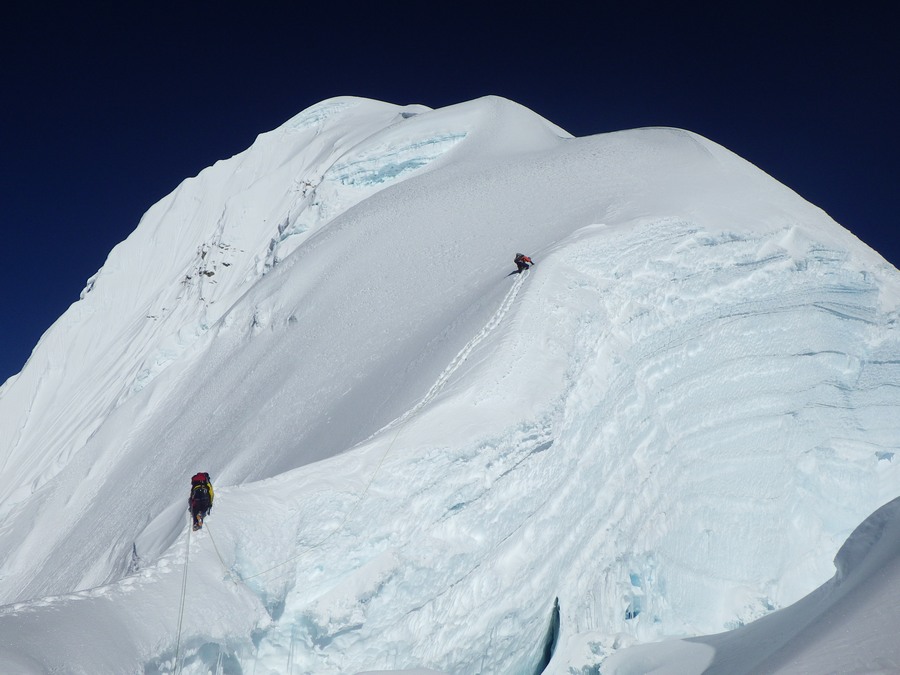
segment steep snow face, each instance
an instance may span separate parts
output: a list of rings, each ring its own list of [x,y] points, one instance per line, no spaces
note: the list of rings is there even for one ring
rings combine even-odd
[[[132,402],[141,411],[149,401],[169,399],[169,388],[210,345],[206,333],[286,255],[338,216],[380,190],[439,167],[469,133],[474,150],[458,152],[459,160],[513,145],[510,136],[528,139],[521,149],[547,146],[562,133],[537,116],[510,103],[494,99],[433,112],[422,106],[400,106],[343,97],[321,103],[261,137],[249,150],[202,172],[150,209],[135,232],[114,250],[82,296],[45,335],[20,376],[2,389],[0,449],[0,515],[45,513],[51,534],[31,527],[29,515],[9,519],[10,545],[1,547],[11,555],[0,561],[0,574],[10,574],[13,565],[28,579],[32,578],[30,556],[50,557],[60,533],[58,506],[71,503],[71,494],[57,494],[58,485],[39,492],[49,479],[65,469],[81,477],[68,479],[88,496],[99,490],[117,461],[99,470],[95,463],[123,451],[123,447],[99,449],[77,458],[87,446],[129,446],[143,418],[125,405],[173,364],[178,364],[170,381]],[[55,583],[39,591],[17,584],[7,585],[5,599],[98,583],[109,576],[108,561],[87,578]],[[265,320],[265,307],[242,319],[257,331]],[[125,479],[129,489],[145,492],[147,476]],[[32,553],[12,562],[24,536]],[[181,447],[168,449],[189,464],[196,460]],[[109,422],[110,418],[122,419],[128,431]],[[261,474],[235,475],[236,482]],[[89,473],[91,488],[83,487]],[[84,555],[96,558],[87,546]]]
[[[21,375],[2,391],[0,421],[13,440],[3,449],[3,601],[3,632],[18,638],[1,659],[102,670],[103,637],[46,653],[36,613],[54,610],[53,630],[67,632],[87,615],[124,627],[122,658],[147,672],[171,672],[178,639],[187,672],[206,672],[216,661],[319,673],[421,667],[450,672],[529,672],[592,668],[622,644],[733,628],[798,599],[831,576],[834,552],[858,522],[892,496],[898,481],[900,341],[896,331],[900,290],[898,272],[813,206],[721,147],[683,130],[647,129],[576,139],[514,103],[492,98],[434,111],[339,98],[305,111],[237,157],[215,165],[154,208],[99,273],[90,292],[52,328]],[[209,528],[191,538],[182,515],[188,475],[210,470],[219,496]],[[172,608],[142,598],[178,598],[185,561],[190,561],[188,592],[215,596],[215,620],[188,615],[177,637]],[[539,264],[526,274],[509,276],[515,251],[530,253]],[[41,377],[80,391],[42,399]],[[557,654],[547,648],[558,600]],[[98,587],[36,604],[27,599]],[[61,327],[77,319],[78,337],[64,338]],[[83,350],[73,364],[56,344]],[[150,313],[149,298],[172,311]]]

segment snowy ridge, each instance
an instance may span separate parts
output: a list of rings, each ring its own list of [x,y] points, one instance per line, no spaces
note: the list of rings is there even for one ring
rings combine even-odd
[[[121,669],[144,673],[269,672],[339,673],[416,668],[448,673],[469,672],[637,672],[626,645],[751,627],[828,581],[836,551],[866,516],[896,495],[900,411],[899,273],[815,207],[728,151],[687,131],[649,128],[576,140],[517,104],[492,97],[435,111],[346,98],[323,102],[260,138],[247,152],[207,169],[149,211],[134,234],[116,248],[84,297],[50,330],[18,379],[4,386],[0,400],[0,497],[1,665],[31,671],[110,672],[110,652]],[[186,479],[198,469],[212,473],[218,499],[207,528],[190,538],[185,526]],[[696,663],[728,663],[724,646],[678,642]],[[188,603],[206,597],[207,614],[188,613],[175,635],[185,563]],[[528,274],[508,277],[517,249],[539,262]],[[47,646],[50,634],[79,638]],[[83,633],[85,620],[108,630]]]

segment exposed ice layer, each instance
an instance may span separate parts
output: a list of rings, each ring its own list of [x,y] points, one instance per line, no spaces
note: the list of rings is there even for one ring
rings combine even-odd
[[[855,529],[840,549],[834,561],[837,571],[829,581],[793,605],[731,632],[633,647],[614,655],[603,664],[603,672],[612,675],[631,675],[636,672],[673,673],[680,675],[748,675],[759,673],[791,675],[795,673],[891,673],[900,671],[900,644],[884,635],[886,626],[893,625],[900,588],[900,499],[894,499],[877,510]]]
[[[367,114],[377,107],[394,111],[394,115],[403,119],[410,118],[432,109],[421,105],[402,106],[348,96],[343,96],[326,100],[309,107],[283,124],[279,129],[291,133],[301,132],[337,122],[341,116],[351,112],[356,109]]]
[[[359,105],[359,101],[354,101],[351,99],[338,98],[332,100],[324,101],[309,108],[300,113],[283,124],[282,128],[289,131],[302,131],[321,124],[338,114],[347,110],[355,105]]]
[[[406,173],[419,169],[443,154],[466,137],[465,133],[450,134],[421,140],[397,147],[378,147],[369,149],[363,154],[346,161],[342,161],[334,165],[325,175],[325,180],[335,180],[344,185],[357,186],[368,186],[392,180]]]
[[[383,189],[396,180],[408,177],[418,170],[422,169],[449,151],[466,137],[466,132],[449,133],[410,140],[408,129],[401,133],[393,126],[384,131],[373,135],[342,155],[316,180],[300,180],[296,190],[298,194],[284,220],[278,227],[278,235],[271,240],[266,258],[265,271],[269,271],[304,242],[307,237],[370,195],[375,190]],[[400,118],[408,119],[416,114],[404,113]]]
[[[139,370],[135,377],[133,386],[126,397],[139,392],[149,384],[170,365],[175,362],[192,346],[198,341],[209,328],[205,323],[200,323],[193,327],[186,327],[180,330],[177,334],[166,339],[159,346],[141,365]]]

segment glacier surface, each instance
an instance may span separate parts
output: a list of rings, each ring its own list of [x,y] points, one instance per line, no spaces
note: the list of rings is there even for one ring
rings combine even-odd
[[[324,101],[258,138],[248,150],[207,169],[152,207],[91,280],[81,298],[46,332],[22,372],[0,388],[0,668],[13,672],[341,673],[411,669],[445,673],[628,672],[691,672],[749,662],[739,645],[759,644],[798,600],[809,624],[832,604],[836,554],[841,577],[861,576],[859,523],[887,522],[882,505],[897,497],[900,426],[900,278],[896,269],[817,208],[728,150],[688,131],[653,127],[577,139],[516,103],[493,96],[437,110],[346,97]],[[184,511],[189,475],[209,470],[218,500],[204,530],[191,534]],[[510,275],[514,252],[526,251],[538,264],[523,275]]]

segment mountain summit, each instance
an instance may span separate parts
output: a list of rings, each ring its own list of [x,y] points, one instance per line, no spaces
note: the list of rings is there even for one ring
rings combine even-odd
[[[450,673],[595,672],[610,655],[624,664],[628,645],[733,630],[795,602],[834,576],[833,558],[861,521],[898,494],[900,450],[900,273],[826,214],[722,146],[684,130],[651,127],[578,139],[516,103],[494,96],[436,110],[346,97],[324,101],[258,138],[250,148],[199,173],[152,207],[40,341],[23,370],[0,389],[0,670],[15,672],[346,673],[417,668]],[[210,472],[217,501],[202,530],[191,533],[186,507],[191,474]],[[534,268],[514,275],[517,251],[533,257]]]

